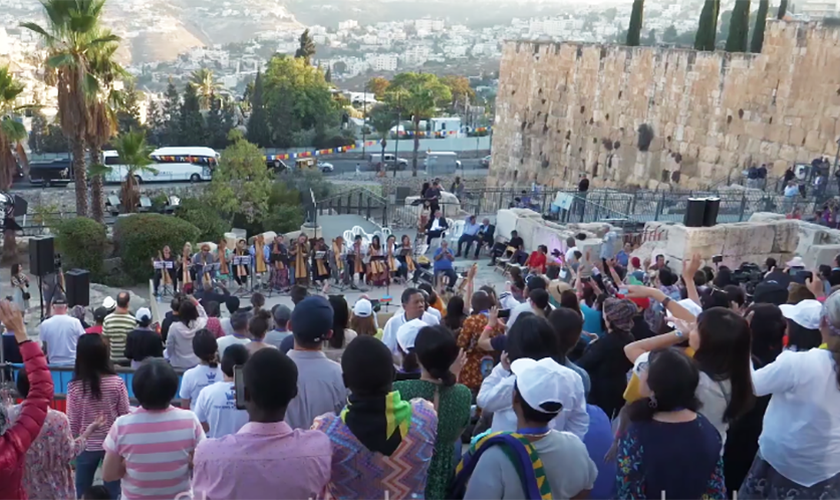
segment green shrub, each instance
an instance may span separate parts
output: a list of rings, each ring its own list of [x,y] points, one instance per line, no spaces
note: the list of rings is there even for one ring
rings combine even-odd
[[[106,227],[90,218],[82,217],[77,217],[69,219],[58,220],[51,229],[56,235],[55,239],[56,251],[62,255],[62,264],[64,269],[71,269],[76,268],[89,270],[92,280],[101,280],[104,270],[104,261],[107,244]]]
[[[196,226],[199,230],[199,234],[198,241],[209,241],[216,242],[220,241],[226,231],[230,230],[230,225],[223,219],[219,213],[209,202],[202,198],[184,198],[176,209],[175,214],[177,218],[184,220]]]
[[[175,217],[149,213],[119,217],[114,227],[114,239],[124,272],[137,282],[143,282],[153,276],[153,270],[150,259],[157,256],[165,245],[169,245],[174,255],[181,256],[183,245],[187,242],[197,242],[200,233],[199,229],[189,222]]]

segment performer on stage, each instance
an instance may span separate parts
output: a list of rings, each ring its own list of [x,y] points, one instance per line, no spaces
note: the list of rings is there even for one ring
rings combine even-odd
[[[384,250],[382,247],[379,236],[374,235],[368,250],[368,256],[369,260],[368,267],[368,279],[374,286],[382,286],[386,284],[387,277],[387,272],[384,260],[380,257],[384,257]]]
[[[182,289],[193,282],[193,276],[191,268],[192,260],[192,246],[188,241],[183,247],[178,274],[182,283]]]
[[[242,262],[248,262],[248,260],[240,260],[240,265],[234,265],[234,279],[240,287],[246,286],[249,274],[249,266],[246,264],[242,264]],[[246,239],[239,239],[237,242],[237,246],[234,252],[234,258],[240,257],[248,257],[249,255]]]
[[[264,235],[260,234],[254,238],[254,244],[249,248],[249,252],[255,276],[260,276],[268,271],[268,257],[270,253],[270,248],[265,243]]]
[[[216,257],[219,264],[218,276],[220,279],[227,280],[230,278],[230,260],[232,252],[227,247],[227,240],[223,238],[218,242]]]
[[[363,244],[361,235],[356,235],[352,246],[348,249],[347,256],[347,260],[348,272],[351,284],[351,288],[356,289],[356,285],[354,279],[356,274],[358,274],[360,284],[364,284],[365,274],[365,267],[363,263],[363,259],[366,253],[366,249]]]
[[[398,275],[402,277],[407,283],[409,273],[414,273],[416,267],[413,258],[413,250],[410,239],[408,235],[402,235],[401,244],[397,252],[397,258],[401,265],[398,270]]]
[[[269,259],[272,271],[270,281],[272,288],[284,291],[290,288],[289,277],[288,258],[288,249],[284,242],[284,235],[278,234],[275,238],[271,248]]]
[[[152,259],[153,267],[155,262],[160,262],[164,263],[164,269],[154,268],[154,295],[159,295],[159,287],[162,279],[165,286],[171,286],[173,295],[177,292],[178,273],[176,267],[176,260],[172,254],[170,247],[168,245],[163,247],[162,252],[158,253],[157,259]],[[166,269],[167,262],[172,266]]]
[[[308,267],[307,263],[309,255],[309,247],[308,238],[305,233],[301,233],[292,248],[290,252],[294,259],[295,284],[307,287],[309,283]]]
[[[398,251],[396,243],[396,235],[389,235],[386,241],[385,249],[386,251],[386,263],[389,279],[396,278],[399,271],[400,262],[395,258]]]
[[[312,272],[313,280],[320,283],[328,280],[330,276],[329,254],[329,250],[323,237],[317,239],[312,252]]]
[[[345,270],[347,269],[345,264],[347,248],[344,240],[342,236],[339,236],[333,240],[331,250],[331,271],[336,284],[346,280]]]
[[[194,281],[201,281],[205,284],[211,284],[215,275],[215,271],[207,267],[215,263],[215,256],[210,252],[211,248],[208,243],[201,244],[200,252],[196,253],[192,260],[193,268],[192,272]]]

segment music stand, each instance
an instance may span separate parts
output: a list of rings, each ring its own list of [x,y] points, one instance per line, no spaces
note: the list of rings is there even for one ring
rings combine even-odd
[[[153,269],[161,271],[161,285],[159,289],[159,297],[163,297],[170,296],[174,297],[175,293],[174,288],[174,282],[167,285],[167,276],[170,281],[172,278],[168,271],[174,268],[174,261],[156,260],[153,264]]]
[[[237,283],[238,287],[237,290],[231,295],[240,296],[245,296],[249,295],[247,288],[252,266],[250,261],[251,259],[249,255],[234,255],[231,261],[233,267],[230,274],[230,279],[234,280],[237,266],[243,265],[248,267],[249,271],[249,274],[244,276],[245,280],[245,285]]]

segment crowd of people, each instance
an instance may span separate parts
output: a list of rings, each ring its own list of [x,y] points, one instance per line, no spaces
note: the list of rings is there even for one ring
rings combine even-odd
[[[273,498],[419,498],[440,499],[659,498],[840,498],[840,256],[832,266],[806,273],[796,260],[780,265],[770,259],[759,283],[747,288],[726,266],[705,266],[697,255],[675,271],[661,255],[643,264],[630,247],[597,262],[573,247],[526,256],[527,267],[510,267],[508,290],[475,285],[477,266],[470,267],[463,292],[427,285],[403,290],[397,311],[387,319],[366,296],[349,305],[342,295],[312,295],[300,284],[291,288],[293,306],[265,307],[265,298],[256,293],[246,308],[234,297],[176,295],[159,330],[145,307],[131,314],[130,295],[124,292],[95,310],[95,325],[83,325],[59,294],[53,299],[52,317],[41,326],[41,346],[29,339],[19,310],[9,301],[0,302],[0,321],[13,335],[24,367],[15,378],[19,403],[0,412],[0,498]],[[65,414],[49,408],[54,392],[48,366],[73,366]],[[114,366],[123,364],[135,369],[129,388]],[[560,268],[557,276],[547,277],[549,253]],[[220,319],[220,299],[231,316]]]

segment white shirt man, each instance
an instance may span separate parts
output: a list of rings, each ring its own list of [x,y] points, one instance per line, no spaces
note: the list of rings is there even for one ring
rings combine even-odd
[[[242,345],[231,345],[226,349],[221,362],[221,369],[224,376],[223,381],[203,387],[200,392],[193,408],[194,412],[201,423],[208,437],[217,438],[237,433],[249,420],[248,411],[236,409],[235,389],[233,375],[234,365],[244,365],[249,356],[247,350]]]
[[[74,365],[76,357],[76,348],[79,337],[85,333],[81,322],[77,319],[68,315],[66,299],[62,294],[53,299],[53,315],[41,324],[39,330],[39,336],[47,355],[48,363],[55,365]]]
[[[425,311],[425,300],[422,293],[419,289],[411,288],[407,288],[403,293],[401,302],[404,310],[402,312],[398,311],[385,325],[382,340],[394,353],[398,353],[397,332],[402,325],[413,319],[419,319],[431,326],[439,324],[439,320],[434,316]]]

